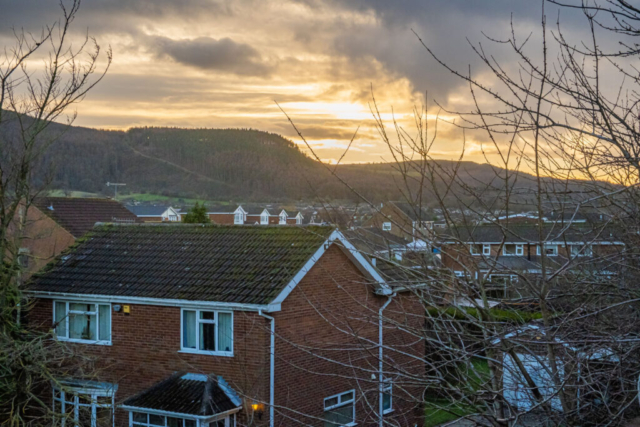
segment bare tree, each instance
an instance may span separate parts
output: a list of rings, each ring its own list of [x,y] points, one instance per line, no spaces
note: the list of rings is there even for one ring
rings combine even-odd
[[[112,57],[110,49],[104,52],[94,39],[86,35],[72,41],[71,26],[79,10],[80,0],[60,3],[62,15],[60,21],[45,27],[38,35],[15,30],[15,45],[5,47],[0,57],[0,425],[24,425],[37,416],[42,423],[44,415],[50,415],[50,405],[42,400],[38,393],[45,386],[69,369],[70,351],[52,341],[49,335],[40,333],[21,323],[22,312],[28,308],[21,279],[25,254],[20,249],[31,203],[46,187],[45,170],[40,156],[48,149],[55,149],[55,141],[75,119],[76,113],[71,110],[103,78],[109,67]],[[43,65],[35,69],[33,64],[39,62]]]

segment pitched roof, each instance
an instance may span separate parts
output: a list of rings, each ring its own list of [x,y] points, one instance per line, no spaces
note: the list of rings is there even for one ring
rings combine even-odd
[[[518,223],[507,226],[491,225],[482,225],[454,227],[442,230],[437,230],[437,234],[441,239],[468,242],[527,242],[534,243],[539,241],[539,230],[537,224],[526,224]],[[573,224],[569,226],[562,224],[547,224],[543,226],[542,233],[546,241],[551,242],[555,241],[564,242],[615,241],[621,239],[621,230],[612,225]]]
[[[38,209],[51,218],[58,224],[69,232],[75,237],[80,237],[90,230],[98,222],[129,223],[139,222],[138,218],[117,201],[109,199],[91,198],[42,197],[35,200],[34,204]]]
[[[426,208],[422,207],[406,202],[391,201],[393,202],[389,202],[394,205],[406,215],[413,221],[427,221],[432,219],[433,215],[428,212]]]
[[[250,304],[268,304],[278,295],[333,232],[334,228],[317,226],[299,227],[272,227],[248,226],[139,224],[135,225],[101,225],[92,230],[83,241],[48,266],[43,273],[34,278],[30,287],[33,291],[208,301]]]
[[[136,216],[161,216],[166,210],[170,208],[170,206],[141,205],[132,206],[134,205],[130,205],[125,207]]]
[[[238,396],[221,377],[216,377],[200,374],[194,374],[179,372],[134,396],[127,399],[123,402],[124,406],[157,410],[197,416],[211,416],[229,411],[240,407],[241,402]]]

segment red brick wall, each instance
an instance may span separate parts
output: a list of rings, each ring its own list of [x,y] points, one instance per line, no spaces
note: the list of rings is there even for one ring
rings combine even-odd
[[[322,426],[324,398],[353,389],[359,402],[356,408],[356,417],[359,425],[371,425],[376,418],[370,413],[378,408],[377,382],[371,380],[371,372],[378,372],[378,359],[370,353],[377,355],[378,329],[378,309],[387,299],[373,295],[371,286],[340,249],[334,244],[282,304],[282,311],[274,314],[277,338],[276,347],[276,425],[296,425],[293,420],[297,420],[302,425]],[[391,357],[419,375],[424,371],[424,364],[421,358],[424,353],[423,344],[416,345],[411,339],[393,327],[386,331],[386,344],[393,341],[397,344],[407,341],[415,346],[410,349],[417,357],[409,361],[390,351],[385,352],[385,358]],[[398,419],[400,425],[412,426],[416,423],[420,424],[421,408],[413,409],[414,403],[403,402],[399,395],[395,405],[395,412],[387,417]],[[415,315],[409,321],[422,324],[421,310],[415,306],[409,307]],[[400,303],[395,303],[397,314],[404,311],[398,309]],[[285,408],[295,408],[297,414]],[[347,366],[356,366],[355,371]],[[335,351],[346,348],[351,350]]]
[[[233,225],[234,223],[234,213],[223,213],[215,214],[209,213],[209,217],[212,222],[216,224],[220,224]]]

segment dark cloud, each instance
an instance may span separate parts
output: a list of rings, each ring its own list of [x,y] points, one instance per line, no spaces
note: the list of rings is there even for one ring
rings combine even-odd
[[[235,42],[229,38],[216,39],[208,37],[201,37],[194,39],[173,40],[169,38],[159,36],[151,38],[150,48],[159,56],[166,56],[177,62],[205,70],[226,72],[239,75],[268,76],[273,68],[266,64],[258,51],[249,45]]]

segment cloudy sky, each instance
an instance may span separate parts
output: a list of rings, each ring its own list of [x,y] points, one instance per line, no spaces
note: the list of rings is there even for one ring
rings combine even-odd
[[[78,108],[77,124],[96,128],[125,129],[136,126],[223,127],[253,128],[275,132],[300,142],[275,101],[289,114],[322,158],[329,161],[339,158],[358,125],[360,134],[345,160],[351,162],[374,162],[391,159],[375,130],[369,110],[372,88],[384,119],[396,118],[407,130],[412,131],[412,108],[423,104],[427,92],[431,106],[434,99],[447,106],[461,108],[470,106],[467,86],[451,76],[430,58],[411,30],[416,31],[437,54],[456,67],[476,66],[467,40],[482,41],[482,33],[506,38],[512,16],[521,32],[535,31],[540,20],[540,2],[527,0],[125,0],[84,0],[73,29],[79,34],[87,31],[103,46],[111,45],[115,59],[107,77]],[[35,31],[60,17],[56,0],[0,0],[0,46],[12,46],[12,28]],[[442,122],[433,153],[442,158],[458,157],[463,133]],[[483,137],[477,134],[467,141],[467,159],[483,161],[479,148]],[[429,119],[438,111],[431,109]]]

